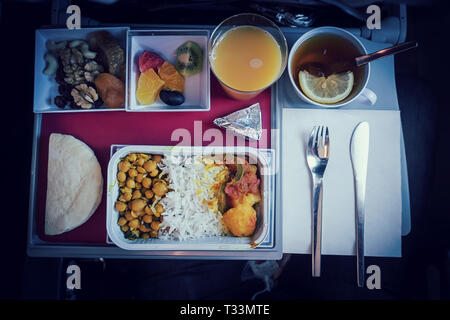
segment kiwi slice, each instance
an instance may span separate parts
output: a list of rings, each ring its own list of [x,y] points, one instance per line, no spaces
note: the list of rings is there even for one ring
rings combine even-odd
[[[177,58],[175,66],[179,73],[186,77],[188,77],[198,73],[202,71],[203,57],[203,53],[201,47],[196,43],[192,41],[188,41],[179,47],[178,47],[176,52]]]

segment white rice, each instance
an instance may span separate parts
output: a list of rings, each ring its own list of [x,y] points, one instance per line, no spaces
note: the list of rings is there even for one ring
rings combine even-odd
[[[166,211],[162,214],[163,220],[161,225],[159,238],[169,240],[186,240],[197,239],[206,237],[224,235],[224,229],[220,214],[217,209],[211,209],[206,202],[214,197],[211,191],[211,186],[215,181],[215,176],[225,168],[222,166],[215,166],[207,167],[202,161],[201,156],[185,155],[174,155],[173,154],[165,157],[159,166],[163,174],[168,174],[169,178],[169,189],[171,189],[160,202]],[[169,227],[168,231],[165,230]]]

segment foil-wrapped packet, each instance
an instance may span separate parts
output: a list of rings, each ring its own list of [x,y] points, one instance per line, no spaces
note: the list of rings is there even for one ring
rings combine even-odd
[[[232,130],[235,133],[256,140],[260,140],[262,133],[262,129],[261,112],[259,103],[256,103],[247,108],[234,112],[224,117],[217,118],[213,121],[216,125],[223,128]]]

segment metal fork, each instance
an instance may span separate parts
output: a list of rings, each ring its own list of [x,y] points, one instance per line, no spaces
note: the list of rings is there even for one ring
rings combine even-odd
[[[311,172],[313,184],[313,189],[312,202],[313,206],[312,213],[312,230],[311,234],[312,238],[311,250],[312,254],[312,277],[319,277],[321,268],[321,251],[322,229],[322,205],[323,179],[324,173],[328,162],[330,141],[329,140],[329,131],[327,126],[315,126],[312,131],[308,142],[307,151],[307,162]]]

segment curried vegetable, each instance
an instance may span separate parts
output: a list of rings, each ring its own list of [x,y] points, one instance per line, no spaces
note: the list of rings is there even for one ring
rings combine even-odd
[[[256,211],[253,206],[261,201],[260,186],[260,180],[257,174],[257,167],[246,162],[244,163],[228,164],[229,168],[234,172],[234,177],[225,186],[224,191],[228,199],[228,203],[232,206],[223,215],[223,221],[232,234],[239,237],[252,235],[255,231],[257,218],[256,215]]]

